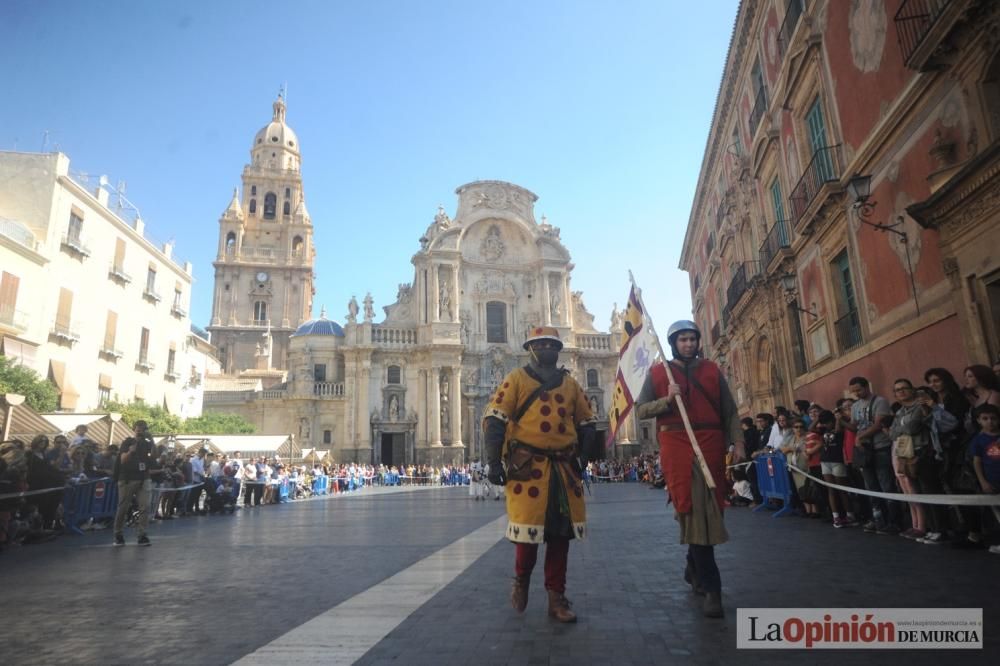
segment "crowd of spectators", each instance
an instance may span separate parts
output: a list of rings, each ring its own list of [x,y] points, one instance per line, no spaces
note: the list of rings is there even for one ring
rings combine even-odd
[[[780,455],[793,470],[793,505],[803,517],[829,521],[835,528],[860,527],[866,532],[879,535],[898,535],[925,545],[949,543],[958,548],[977,549],[988,547],[983,525],[996,526],[997,507],[953,506],[906,501],[905,495],[1000,494],[1000,366],[973,365],[963,370],[961,386],[951,372],[943,368],[929,368],[918,381],[903,377],[891,383],[892,398],[880,395],[865,377],[851,377],[842,396],[831,396],[827,406],[798,399],[790,409],[778,405],[773,412],[742,419],[743,441],[731,445],[727,475],[730,505],[758,505],[763,501],[757,484],[756,465],[739,465],[765,455]],[[897,494],[899,500],[866,496],[851,489]],[[1000,554],[1000,545],[993,545],[988,551]],[[828,486],[814,482],[822,478]]]

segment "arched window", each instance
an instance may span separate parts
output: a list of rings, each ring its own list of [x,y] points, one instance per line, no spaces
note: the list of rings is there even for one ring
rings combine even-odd
[[[256,214],[257,206],[255,198],[250,200],[249,208],[249,212],[252,216]]]
[[[225,248],[226,254],[233,254],[235,251],[236,236],[235,232],[232,231],[227,234]]]
[[[301,236],[294,236],[292,243],[292,250],[293,256],[301,256],[303,249],[304,242]]]
[[[290,202],[286,200],[283,204],[283,216],[289,216],[290,214]]]
[[[272,192],[270,192],[265,195],[264,208],[264,213],[263,215],[264,219],[274,219],[276,214],[276,210],[277,196]]]
[[[599,380],[598,371],[595,369],[587,369],[587,388],[599,388]]]
[[[387,367],[387,384],[401,384],[401,371],[399,366],[393,365]]]
[[[254,321],[258,323],[267,321],[267,303],[264,301],[255,301],[254,306]]]
[[[255,185],[254,185],[252,186],[251,187],[251,196],[256,196],[257,194],[257,189]]]
[[[503,343],[507,342],[506,310],[506,303],[493,301],[486,304],[486,312],[487,342],[492,343]]]

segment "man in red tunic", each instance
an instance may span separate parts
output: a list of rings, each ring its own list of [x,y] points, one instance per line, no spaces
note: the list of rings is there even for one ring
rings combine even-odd
[[[640,419],[656,418],[661,465],[680,528],[680,542],[689,546],[684,577],[697,595],[705,594],[703,610],[707,617],[720,618],[724,615],[721,600],[721,578],[714,557],[714,546],[729,540],[723,522],[725,454],[729,442],[736,445],[736,460],[744,459],[742,437],[736,405],[725,379],[717,365],[699,357],[701,334],[695,322],[683,320],[674,323],[668,330],[668,341],[674,358],[669,364],[674,383],[669,380],[667,368],[662,361],[653,365],[637,400],[637,412]],[[708,487],[675,402],[677,395],[681,397],[698,444],[716,485],[714,494]]]

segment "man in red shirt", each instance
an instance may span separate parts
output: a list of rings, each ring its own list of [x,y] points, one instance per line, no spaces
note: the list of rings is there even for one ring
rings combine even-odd
[[[735,445],[735,462],[746,459],[736,404],[723,374],[714,362],[700,358],[700,332],[695,322],[683,320],[674,323],[668,330],[668,341],[674,358],[669,363],[669,372],[662,361],[653,365],[637,400],[639,419],[656,418],[661,464],[680,528],[680,543],[689,545],[685,578],[697,594],[705,594],[704,613],[707,617],[720,618],[724,615],[721,600],[721,578],[714,557],[714,546],[728,541],[723,519],[725,453],[729,442]],[[709,490],[676,404],[678,395],[682,399],[698,444],[716,486],[714,492]]]

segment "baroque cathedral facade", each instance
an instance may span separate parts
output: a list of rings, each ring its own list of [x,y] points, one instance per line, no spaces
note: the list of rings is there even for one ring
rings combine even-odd
[[[274,104],[273,120],[255,136],[250,163],[244,168],[242,198],[236,193],[220,220],[211,331],[224,373],[207,379],[205,410],[238,413],[254,423],[261,434],[293,434],[297,450],[328,451],[334,460],[391,465],[460,463],[482,457],[481,415],[492,392],[506,373],[528,361],[522,344],[530,327],[541,324],[557,327],[565,345],[560,360],[585,388],[604,434],[617,365],[617,336],[596,330],[580,293],[570,289],[573,265],[557,228],[534,216],[535,193],[502,181],[476,181],[457,188],[458,204],[453,218],[441,207],[418,241],[411,282],[400,284],[395,302],[385,306],[378,322],[372,296],[349,301],[343,326],[327,317],[311,318],[315,253],[302,184],[298,139],[285,120],[285,103],[279,98]],[[615,454],[629,454],[635,436],[632,422],[619,433]]]

